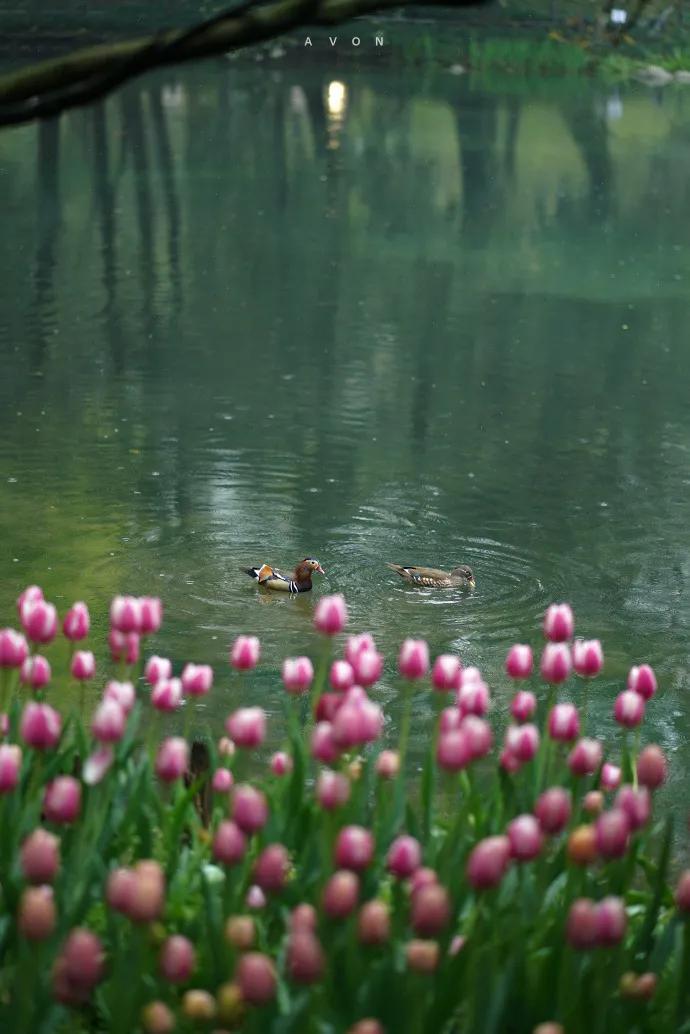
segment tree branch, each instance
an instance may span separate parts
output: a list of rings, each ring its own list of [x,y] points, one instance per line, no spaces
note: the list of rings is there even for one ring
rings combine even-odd
[[[37,63],[0,77],[0,126],[13,125],[56,116],[63,110],[90,103],[106,95],[126,81],[157,67],[185,62],[237,49],[279,36],[300,26],[336,24],[358,16],[393,7],[406,6],[402,0],[347,0],[249,0],[188,29],[163,31],[153,36],[84,48],[62,57]],[[491,0],[422,0],[425,6],[463,7],[480,5]]]

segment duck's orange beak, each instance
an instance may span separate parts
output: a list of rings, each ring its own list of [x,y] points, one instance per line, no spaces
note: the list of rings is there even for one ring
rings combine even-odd
[[[316,569],[317,572],[325,575],[326,572],[325,572],[323,568],[319,563]]]

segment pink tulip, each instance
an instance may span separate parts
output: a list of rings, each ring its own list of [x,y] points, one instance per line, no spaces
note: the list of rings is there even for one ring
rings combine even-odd
[[[140,610],[140,621],[138,630],[142,636],[149,635],[159,631],[162,623],[163,609],[161,600],[156,597],[140,597],[138,601]]]
[[[282,677],[285,688],[289,694],[299,695],[306,692],[311,685],[314,677],[314,669],[311,661],[306,655],[295,658],[285,658],[282,667]]]
[[[548,642],[544,648],[541,660],[541,674],[545,681],[555,684],[565,681],[571,673],[572,668],[570,650],[566,643],[554,642]]]
[[[566,935],[571,946],[579,950],[591,949],[596,945],[598,936],[596,906],[591,900],[582,898],[574,901],[571,906],[568,917]]]
[[[380,778],[389,779],[395,779],[399,773],[400,767],[400,759],[397,751],[389,750],[382,750],[378,756],[376,762],[376,773]]]
[[[212,788],[215,793],[228,794],[232,787],[234,782],[232,773],[228,768],[218,768],[214,773],[212,781]]]
[[[90,617],[87,605],[83,602],[77,602],[67,612],[63,620],[63,633],[66,638],[74,642],[82,640],[88,636],[90,628]]]
[[[196,955],[193,945],[186,937],[179,935],[172,935],[165,940],[162,946],[159,958],[159,966],[162,976],[171,983],[183,983],[187,981],[193,972],[196,962]]]
[[[568,765],[572,773],[577,776],[585,776],[593,774],[598,770],[602,762],[603,750],[601,743],[597,740],[589,738],[582,738],[575,745],[568,756]]]
[[[410,921],[415,933],[423,937],[437,937],[449,923],[451,914],[451,903],[449,895],[446,889],[437,882],[420,888],[412,896]]]
[[[463,729],[459,728],[439,735],[436,752],[436,759],[439,766],[447,771],[459,771],[467,766],[472,759],[472,745],[468,736]]]
[[[488,721],[471,714],[462,720],[461,730],[464,734],[470,750],[471,758],[475,760],[488,755],[493,743],[493,734]]]
[[[466,877],[471,886],[476,890],[492,888],[500,883],[509,865],[511,852],[510,839],[506,836],[491,836],[478,842],[472,850],[469,856],[466,867]]]
[[[611,791],[617,789],[621,781],[621,768],[606,761],[602,767],[601,776],[601,785],[604,790]]]
[[[126,725],[126,715],[120,704],[113,700],[103,700],[97,709],[92,722],[91,729],[93,736],[102,743],[112,743],[119,742],[123,737]]]
[[[422,855],[420,842],[413,837],[406,835],[401,835],[394,840],[389,849],[386,860],[386,867],[391,874],[399,879],[405,879],[409,877],[421,866]]]
[[[265,908],[267,902],[263,891],[258,885],[253,885],[248,888],[245,900],[247,907],[257,911]]]
[[[183,689],[181,680],[177,678],[160,680],[152,689],[151,694],[151,703],[156,710],[163,712],[172,712],[178,709],[182,703],[183,693]]]
[[[568,823],[572,811],[571,796],[568,791],[560,787],[553,787],[544,791],[537,800],[534,811],[542,829],[546,833],[552,835],[560,833]]]
[[[357,905],[359,893],[359,880],[354,872],[347,870],[339,870],[332,875],[325,885],[323,893],[323,910],[331,919],[343,919],[353,912]]]
[[[523,679],[527,678],[531,675],[533,668],[533,656],[531,647],[526,644],[514,644],[510,649],[506,658],[505,669],[508,675],[514,679]]]
[[[107,683],[102,699],[113,701],[119,704],[125,714],[129,714],[133,708],[136,698],[134,687],[132,683],[127,681],[121,682],[112,680]]]
[[[145,859],[136,863],[132,869],[117,869],[111,872],[108,878],[106,889],[106,899],[110,907],[125,914],[132,921],[139,924],[148,924],[161,917],[165,902],[165,878],[160,865],[153,860]]]
[[[281,778],[290,773],[293,768],[293,761],[291,756],[287,753],[283,751],[279,751],[274,753],[271,757],[269,764],[270,769],[273,774]]]
[[[374,741],[382,734],[384,720],[381,708],[366,697],[362,700],[350,700],[349,696],[354,690],[350,690],[342,706],[338,709],[332,724],[333,738],[337,746],[343,750]]]
[[[506,729],[505,738],[505,750],[520,762],[529,762],[534,758],[538,750],[540,741],[539,730],[534,724],[527,723],[520,725],[511,725]]]
[[[16,601],[18,614],[21,619],[23,609],[27,604],[31,604],[37,601],[44,601],[44,595],[42,589],[34,584],[26,588],[20,595]]]
[[[22,714],[20,729],[22,737],[27,744],[35,749],[42,750],[50,749],[56,746],[60,738],[62,725],[60,714],[47,704],[37,703],[32,701],[26,705]]]
[[[169,679],[172,674],[172,665],[169,659],[154,655],[149,658],[146,664],[144,673],[146,680],[151,686],[155,686],[160,681]]]
[[[439,720],[439,733],[445,733],[459,729],[463,720],[463,716],[457,706],[451,706],[442,709]]]
[[[627,849],[629,841],[630,825],[626,812],[616,808],[602,813],[597,819],[595,825],[596,844],[598,853],[606,859],[623,857]]]
[[[256,667],[259,661],[261,651],[259,638],[252,636],[240,635],[236,639],[232,647],[230,655],[230,662],[233,667],[238,670],[250,670]]]
[[[342,692],[348,689],[354,684],[355,680],[353,668],[348,661],[339,659],[334,661],[331,666],[329,674],[329,678],[330,684],[335,691]]]
[[[82,773],[83,782],[87,785],[96,785],[101,782],[109,770],[112,766],[115,756],[112,746],[108,745],[100,745],[97,749],[92,752],[86,759],[83,766]]]
[[[510,844],[511,857],[519,862],[532,860],[539,855],[543,844],[543,835],[539,822],[532,814],[524,814],[515,818],[508,824],[507,833]]]
[[[550,737],[557,741],[570,742],[578,737],[580,729],[580,721],[576,707],[569,703],[559,703],[552,708],[548,717],[548,729]]]
[[[340,593],[329,596],[324,596],[318,602],[315,609],[313,623],[317,631],[330,636],[337,634],[343,631],[348,621],[348,612],[344,597]]]
[[[574,640],[572,647],[572,658],[574,670],[583,677],[593,677],[599,674],[602,669],[604,658],[600,640]]]
[[[545,637],[552,642],[562,642],[572,638],[574,630],[574,618],[572,610],[568,603],[553,604],[546,609],[543,627]]]
[[[329,811],[344,806],[350,798],[350,782],[344,774],[329,770],[323,770],[318,777],[315,792],[318,803],[323,809]]]
[[[325,764],[332,764],[339,756],[340,750],[335,741],[333,734],[333,728],[331,723],[327,722],[318,722],[314,728],[311,739],[311,752],[313,757]]]
[[[268,956],[258,952],[247,952],[242,955],[237,965],[236,978],[243,1000],[253,1005],[262,1005],[274,999],[276,994],[277,986],[277,979],[274,964]]]
[[[78,818],[81,810],[81,783],[73,777],[64,775],[57,777],[45,787],[43,802],[43,813],[48,821],[59,824],[70,824]]]
[[[268,806],[266,798],[262,792],[247,784],[235,786],[232,805],[232,817],[239,827],[247,834],[251,834],[262,828],[268,820]]]
[[[665,756],[660,747],[656,745],[649,745],[641,751],[637,761],[637,770],[638,782],[652,790],[659,788],[665,781],[667,777],[667,764]]]
[[[24,890],[20,898],[18,914],[18,928],[21,935],[28,941],[37,942],[43,941],[52,935],[55,929],[57,920],[57,914],[52,887],[46,886],[30,887]]]
[[[155,770],[158,778],[165,782],[172,782],[183,777],[189,767],[189,748],[185,739],[181,737],[169,737],[160,744],[155,761]]]
[[[490,695],[488,687],[482,679],[468,680],[463,679],[457,694],[457,706],[463,716],[469,715],[482,716],[486,714],[490,703]]]
[[[29,650],[25,637],[20,633],[10,628],[0,629],[0,668],[6,668],[21,667],[28,656]]]
[[[78,651],[73,654],[71,665],[71,671],[72,677],[79,681],[86,681],[94,677],[96,672],[96,664],[94,654],[90,651]]]
[[[130,903],[136,891],[137,877],[133,869],[121,867],[111,871],[107,877],[105,896],[108,906],[114,910],[126,915],[129,913]]]
[[[102,978],[104,974],[104,952],[99,938],[89,930],[82,928],[75,928],[70,933],[61,950],[61,958],[64,968],[64,974],[68,980],[81,990],[89,989],[97,984]]]
[[[604,796],[602,792],[597,790],[591,790],[586,793],[583,798],[582,803],[583,810],[589,815],[597,817],[602,812],[604,805]]]
[[[499,758],[499,763],[503,771],[510,775],[515,774],[520,768],[522,764],[519,759],[504,747]]]
[[[368,867],[374,856],[374,839],[372,833],[363,827],[355,825],[345,826],[340,830],[336,839],[334,855],[337,868],[360,871]]]
[[[651,797],[650,792],[645,785],[636,790],[631,786],[625,785],[619,789],[614,806],[624,812],[628,820],[631,831],[635,831],[645,825],[649,820],[651,813]]]
[[[437,657],[434,663],[432,671],[432,684],[434,688],[440,691],[447,691],[456,690],[459,685],[461,670],[461,664],[460,660],[457,656],[448,654],[442,654]]]
[[[401,675],[405,678],[411,680],[419,679],[425,676],[429,668],[429,653],[426,641],[407,638],[401,645],[398,658],[398,668]]]
[[[315,710],[315,720],[322,721],[332,722],[337,712],[345,700],[345,693],[324,691],[320,696],[317,702]]]
[[[529,691],[521,690],[516,693],[511,702],[511,712],[516,721],[521,722],[525,722],[532,718],[536,710],[537,704],[535,694]]]
[[[326,965],[325,955],[320,943],[314,934],[308,931],[298,930],[289,935],[286,950],[286,967],[289,978],[295,983],[305,986],[318,982],[323,976]]]
[[[247,839],[245,833],[234,821],[227,820],[220,823],[212,842],[212,854],[216,860],[226,865],[235,865],[244,858],[247,847]]]
[[[29,882],[35,884],[47,884],[53,882],[59,870],[60,864],[60,839],[39,826],[24,841],[21,848],[21,868],[24,878]]]
[[[51,642],[57,634],[58,624],[57,611],[53,604],[42,600],[27,601],[23,606],[21,612],[21,621],[25,633],[32,642],[45,644]]]
[[[363,652],[376,650],[374,639],[370,633],[361,633],[363,634],[349,636],[346,642],[344,650],[345,659],[354,667],[355,660],[358,655]]]
[[[109,633],[108,640],[112,660],[116,662],[123,662],[129,665],[136,664],[139,658],[140,642],[140,638],[137,632],[124,633],[112,628]]]
[[[600,946],[615,946],[623,939],[627,924],[627,917],[623,901],[619,897],[609,896],[598,902],[595,906],[596,943]]]
[[[266,734],[266,716],[264,711],[258,707],[239,708],[227,718],[225,725],[226,730],[238,748],[253,748],[262,744]]]
[[[110,611],[110,622],[111,628],[125,634],[133,632],[139,633],[141,629],[141,605],[139,599],[132,596],[115,596],[112,601]]]
[[[20,674],[20,679],[23,684],[29,686],[32,690],[36,691],[41,689],[49,683],[51,678],[51,668],[47,659],[41,655],[36,654],[27,657],[21,665]]]
[[[614,707],[614,716],[617,722],[627,728],[633,728],[639,725],[642,721],[644,717],[645,707],[645,698],[634,691],[627,690],[622,692],[617,696]]]
[[[199,665],[188,663],[183,670],[181,680],[183,692],[187,695],[200,697],[206,695],[211,689],[213,682],[213,670],[211,666],[203,664]]]
[[[236,752],[234,743],[229,737],[223,736],[218,740],[218,749],[220,756],[225,758],[230,759],[234,756]]]
[[[22,761],[22,752],[20,747],[13,744],[0,744],[0,794],[6,793],[15,789],[18,784]]]
[[[352,666],[356,682],[363,687],[369,687],[375,683],[380,677],[383,671],[384,659],[383,655],[373,648],[368,650],[362,650],[353,657]]]
[[[276,894],[282,891],[286,885],[290,868],[290,861],[287,849],[282,844],[276,843],[265,847],[255,862],[253,873],[253,878],[255,882],[264,892]]]
[[[438,876],[435,870],[429,867],[419,867],[412,875],[410,881],[410,889],[413,897],[424,888],[430,886],[438,884]]]
[[[678,910],[685,913],[690,912],[690,870],[685,869],[681,874],[677,883],[674,898]]]
[[[652,698],[656,692],[657,688],[657,682],[655,674],[651,666],[647,664],[633,667],[630,671],[628,677],[627,686],[628,690],[638,693],[646,701]]]

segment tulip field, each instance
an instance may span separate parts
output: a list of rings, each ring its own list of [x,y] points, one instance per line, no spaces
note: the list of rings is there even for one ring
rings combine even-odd
[[[667,778],[668,761],[660,746],[645,741],[645,711],[660,705],[653,668],[635,657],[625,686],[610,685],[601,643],[576,637],[574,615],[566,603],[547,608],[538,644],[507,644],[504,684],[489,688],[480,672],[449,653],[431,659],[424,640],[406,639],[396,659],[385,659],[368,633],[347,636],[348,610],[341,595],[320,598],[313,620],[328,649],[282,663],[283,713],[267,716],[252,689],[252,672],[262,663],[259,639],[239,635],[229,647],[228,664],[242,673],[247,705],[233,710],[208,742],[188,742],[187,718],[199,700],[217,691],[211,666],[189,662],[177,674],[165,654],[163,607],[156,598],[117,597],[110,606],[110,670],[100,670],[88,645],[91,615],[83,602],[61,616],[33,585],[20,595],[12,627],[0,630],[0,1028],[1,1032],[263,1032],[313,1034],[531,1034],[690,1031],[690,870],[684,870],[687,834],[655,807],[655,794]],[[595,685],[598,698],[608,697],[618,734],[605,743],[590,724],[586,702]],[[60,713],[51,701],[51,679],[60,664],[82,688],[73,710]],[[377,684],[397,679],[403,717],[395,729],[377,701]],[[430,696],[433,719],[411,728],[412,702],[419,693]],[[410,738],[426,746],[420,771],[410,763]]]

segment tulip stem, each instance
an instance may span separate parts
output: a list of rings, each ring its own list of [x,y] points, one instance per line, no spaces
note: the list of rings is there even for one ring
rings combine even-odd
[[[411,715],[413,692],[413,684],[406,681],[403,692],[403,703],[399,743],[400,773],[404,774],[411,719]]]
[[[631,762],[633,787],[636,792],[638,788],[637,761],[637,756],[639,752],[641,731],[641,727],[638,725],[635,731]]]

